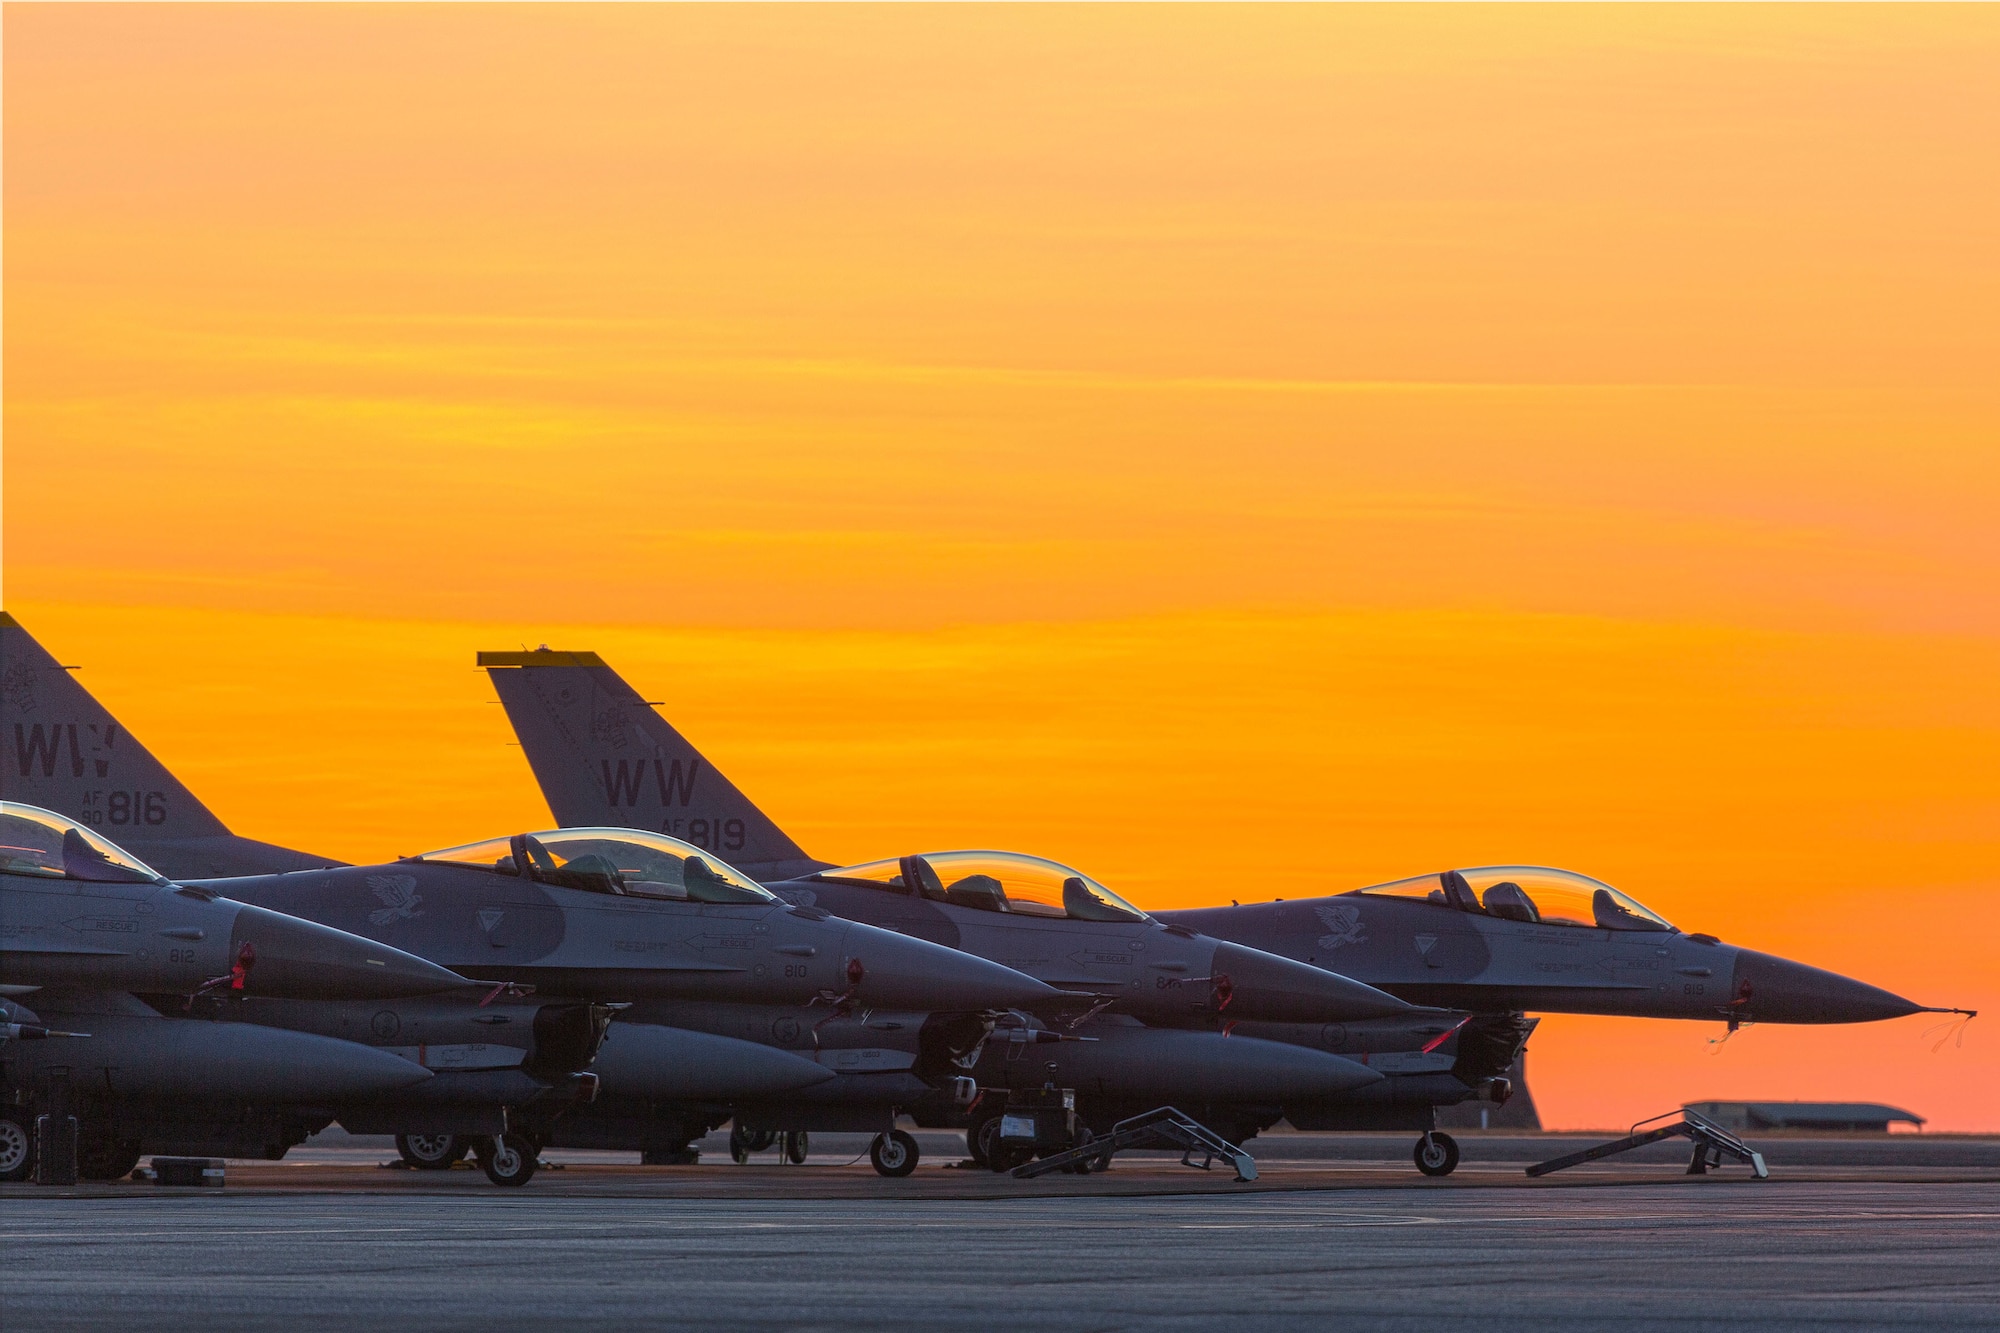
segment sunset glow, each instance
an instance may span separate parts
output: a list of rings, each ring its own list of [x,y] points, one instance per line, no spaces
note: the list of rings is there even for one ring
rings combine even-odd
[[[1551,1017],[1531,1044],[1532,1085],[1549,1126],[1611,1126],[1707,1097],[1886,1100],[1949,1130],[2000,1130],[2000,961],[1985,911],[2000,887],[2000,13],[1991,8],[464,7],[10,7],[5,10],[5,588],[7,607],[239,833],[356,861],[445,846],[548,821],[474,650],[546,644],[599,651],[814,855],[842,862],[948,846],[1007,846],[1071,862],[1149,908],[1306,896],[1460,864],[1543,862],[1597,875],[1679,924],[1987,1016],[1941,1047],[1924,1019],[1820,1030],[1685,1024]]]

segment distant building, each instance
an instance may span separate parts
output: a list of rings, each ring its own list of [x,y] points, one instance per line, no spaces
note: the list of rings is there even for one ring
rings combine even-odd
[[[1483,1128],[1539,1131],[1542,1127],[1536,1106],[1525,1076],[1525,1051],[1504,1074],[1512,1082],[1512,1094],[1506,1103],[1498,1105],[1482,1101],[1470,1101],[1436,1108],[1436,1123],[1440,1129],[1472,1129]]]
[[[1921,1128],[1926,1120],[1908,1111],[1886,1105],[1859,1103],[1767,1102],[1708,1101],[1685,1104],[1685,1109],[1726,1128],[1742,1130],[1782,1130],[1787,1129],[1887,1133],[1892,1122],[1905,1122]]]

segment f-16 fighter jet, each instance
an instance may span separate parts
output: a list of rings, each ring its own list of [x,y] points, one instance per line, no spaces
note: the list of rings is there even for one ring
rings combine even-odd
[[[51,811],[0,800],[0,981],[13,993],[42,988],[193,993],[224,989],[235,995],[364,1000],[430,994],[468,987],[467,979],[424,959],[326,926],[222,897],[212,890],[175,884],[94,831]]]
[[[554,1000],[639,1002],[611,1025],[591,1072],[602,1080],[602,1099],[551,1124],[529,1122],[526,1137],[571,1146],[630,1146],[667,1159],[728,1116],[739,1097],[782,1107],[786,1128],[891,1128],[896,1107],[961,1085],[996,1014],[1049,1001],[1057,993],[1021,973],[934,945],[785,904],[702,848],[624,830],[521,834],[379,866],[355,867],[232,835],[11,619],[0,620],[0,694],[9,715],[29,718],[1,737],[14,747],[0,761],[0,781],[53,803],[68,802],[82,821],[144,834],[151,855],[186,872],[312,870],[320,873],[240,877],[212,883],[355,927],[363,935],[412,944],[432,958],[459,957],[481,977],[531,984]],[[447,1164],[487,1132],[441,1113],[404,1121],[403,1153],[416,1164]],[[465,1020],[431,1006],[427,1020],[408,1012],[376,1015],[390,1035],[344,1027],[356,1039],[400,1050],[403,1023],[459,1033]],[[314,1016],[294,1008],[251,1006],[248,1019],[323,1030]],[[686,1028],[668,1028],[651,1019],[666,1005],[689,1016]],[[734,1036],[745,1015],[757,1035],[754,1048]],[[343,1119],[381,1129],[380,1116],[343,1113]],[[427,1052],[479,1043],[422,1043]],[[471,1021],[497,1023],[504,1015],[488,1012]]]
[[[1425,875],[1326,897],[1155,913],[1156,920],[1330,970],[1415,1003],[1489,1012],[1521,1010],[1789,1023],[1865,1022],[1934,1010],[1853,979],[1679,929],[1618,890],[1583,875],[1541,867],[1497,866]],[[482,655],[544,792],[560,822],[622,822],[685,828],[695,840],[742,848],[742,860],[768,882],[807,874],[817,881],[891,880],[901,873],[913,874],[907,916],[926,918],[928,902],[975,904],[977,888],[945,893],[921,864],[887,862],[839,870],[809,859],[594,654],[544,652]],[[1064,908],[1049,889],[1037,887],[1040,897],[1016,912],[1047,913]]]
[[[480,653],[553,810],[562,823],[668,824],[692,841],[740,855],[789,900],[1006,963],[1060,988],[1112,999],[1120,1011],[1159,1025],[1205,1019],[1321,1022],[1407,1014],[1406,1003],[1339,975],[1165,926],[1074,869],[1037,857],[994,851],[955,851],[904,857],[839,868],[809,858],[593,654],[543,653]]]
[[[1965,1012],[1928,1007],[1848,977],[1680,930],[1624,893],[1585,875],[1545,867],[1495,866],[1428,874],[1327,897],[1162,913],[1163,919],[1359,975],[1414,1002],[1490,1012],[1512,1009],[1650,1017],[1795,1024],[1866,1023],[1914,1014]]]
[[[557,818],[660,823],[755,860],[771,889],[786,899],[1005,961],[1056,986],[1101,997],[1092,1010],[1009,1023],[987,1043],[973,1072],[980,1086],[1001,1094],[1060,1078],[1078,1090],[1078,1111],[1094,1130],[1168,1100],[1240,1139],[1277,1120],[1284,1106],[1349,1106],[1363,1096],[1378,1120],[1390,1106],[1400,1122],[1437,1104],[1508,1092],[1501,1075],[1533,1025],[1514,1018],[1486,1021],[1508,1048],[1495,1064],[1491,1042],[1473,1042],[1436,1014],[1416,1011],[1322,968],[1279,965],[1271,954],[1228,949],[1209,937],[1164,926],[1080,871],[1040,858],[990,850],[932,853],[843,867],[812,860],[592,653],[481,653]],[[1379,1042],[1400,1028],[1422,1067],[1395,1079],[1323,1046],[1317,1033],[1366,1024]],[[983,1095],[967,1129],[975,1157],[981,1155],[980,1134],[1005,1101]],[[960,1123],[967,1118],[934,1103],[911,1108],[921,1123]],[[1253,1027],[1288,1036],[1297,1028],[1316,1034],[1310,1043],[1280,1046],[1251,1035]],[[758,1124],[753,1107],[738,1120]]]
[[[30,1128],[58,1067],[85,1102],[80,1166],[92,1179],[122,1176],[138,1160],[137,1142],[102,1111],[119,1098],[287,1101],[378,1098],[426,1082],[432,1074],[419,1064],[343,1040],[292,1032],[268,1033],[234,1024],[171,1020],[136,997],[155,993],[183,1007],[265,1001],[385,1003],[414,1002],[470,987],[466,979],[425,960],[353,935],[168,881],[126,851],[72,820],[31,806],[0,801],[0,994],[7,1012],[0,1033],[0,1179],[20,1179],[32,1164]]]
[[[1488,1077],[1509,1066],[1532,1026],[1526,1010],[1783,1022],[1864,1022],[1923,1010],[1910,1002],[1864,983],[1677,929],[1608,885],[1564,872],[1519,866],[1432,875],[1323,899],[1158,913],[1156,920],[1334,971],[1416,1003],[1477,1012],[1448,1037],[1404,1030],[1393,1020],[1366,1026],[1260,1022],[1246,1011],[1235,1032],[1366,1057],[1393,1078],[1318,1109],[1288,1103],[1293,1122],[1356,1128],[1391,1127],[1468,1093],[1450,1091],[1476,1069]],[[1066,894],[1086,912],[1105,892],[1078,874],[1079,890],[1028,887],[1018,909],[1006,888],[1007,870],[971,864],[989,853],[956,853],[839,869],[811,859],[594,654],[544,651],[481,655],[558,821],[649,823],[732,848],[782,894],[812,893],[823,906],[889,924],[884,914],[827,894],[832,887],[865,881],[902,892],[897,927],[922,932],[936,905],[1021,915],[1067,909]],[[1428,1134],[1418,1148],[1420,1162],[1436,1146]]]

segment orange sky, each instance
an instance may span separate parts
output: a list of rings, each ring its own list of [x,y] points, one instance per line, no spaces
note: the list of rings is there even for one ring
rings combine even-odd
[[[2000,1008],[2000,967],[1984,912],[2000,873],[2000,11],[1960,8],[506,8],[10,6],[4,10],[6,603],[240,832],[355,859],[410,852],[546,820],[472,651],[540,642],[602,650],[813,852],[836,860],[969,843],[1062,857],[1156,907],[1335,889],[1453,863],[1538,860],[1599,874],[1677,921],[1943,1003]],[[1696,1097],[1880,1097],[1955,1129],[2000,1127],[2000,1070],[1986,1020],[1936,1054],[1920,1020],[1824,1031],[1754,1028],[1712,1052],[1710,1026],[1552,1018],[1534,1042],[1535,1091],[1553,1125],[1616,1125]]]

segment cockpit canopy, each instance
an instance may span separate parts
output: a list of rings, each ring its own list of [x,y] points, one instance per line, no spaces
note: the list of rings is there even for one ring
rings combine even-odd
[[[1428,901],[1466,911],[1533,923],[1630,931],[1673,932],[1675,927],[1622,892],[1588,876],[1548,867],[1496,866],[1428,874],[1355,890],[1353,894],[1407,898]]]
[[[1048,918],[1114,922],[1138,922],[1150,919],[1102,885],[1059,863],[1018,853],[979,850],[930,853],[823,871],[813,877],[824,881],[851,882],[973,909]]]
[[[776,898],[748,877],[694,845],[660,834],[620,828],[570,828],[498,838],[424,854],[411,859],[426,863],[456,864],[588,892],[704,903],[776,903]]]
[[[0,802],[0,872],[17,875],[109,883],[165,883],[164,878],[145,864],[79,822],[41,808],[14,802]]]

